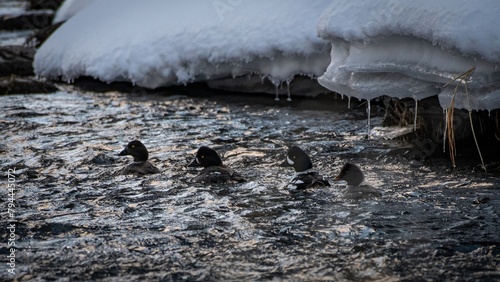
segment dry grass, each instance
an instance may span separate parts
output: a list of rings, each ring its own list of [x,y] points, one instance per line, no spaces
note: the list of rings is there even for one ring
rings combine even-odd
[[[459,82],[456,86],[449,106],[446,111],[446,118],[447,122],[445,127],[446,137],[448,141],[450,156],[451,161],[454,168],[456,167],[456,145],[455,141],[454,120],[453,121],[454,114],[455,98],[458,91],[460,85],[464,83],[465,93],[469,107],[468,111],[471,128],[474,140],[481,160],[482,167],[486,172],[486,168],[477,139],[472,119],[472,112],[470,108],[470,102],[468,93],[467,82],[470,78],[470,77],[474,72],[476,68],[474,67],[457,77],[443,87],[447,87],[451,82],[455,81]]]

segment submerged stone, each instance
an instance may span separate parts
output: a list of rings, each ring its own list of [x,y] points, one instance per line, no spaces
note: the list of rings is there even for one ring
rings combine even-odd
[[[53,83],[26,77],[9,76],[11,77],[0,77],[0,95],[15,94],[20,94],[43,93],[52,93],[58,90]]]

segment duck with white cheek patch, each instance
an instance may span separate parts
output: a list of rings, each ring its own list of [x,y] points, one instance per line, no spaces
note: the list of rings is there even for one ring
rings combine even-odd
[[[313,166],[310,157],[303,150],[296,146],[292,146],[287,153],[285,161],[280,165],[286,167],[293,167],[296,172],[292,179],[285,187],[293,187],[296,189],[301,190],[313,188],[319,188],[327,186],[330,186],[329,182],[321,175],[316,171],[312,170]]]
[[[350,163],[346,163],[342,168],[340,174],[334,179],[338,181],[343,180],[347,182],[347,188],[343,195],[345,199],[359,200],[380,197],[381,193],[376,189],[368,185],[361,185],[364,180],[364,175],[360,168],[355,165]]]
[[[232,169],[224,165],[218,153],[214,150],[206,146],[201,146],[198,150],[196,154],[195,158],[187,167],[203,167],[203,169],[198,176],[193,179],[194,182],[211,183],[230,183],[245,182],[246,180],[239,174]]]
[[[134,163],[130,164],[120,171],[118,173],[124,175],[129,174],[134,174],[140,176],[149,174],[153,174],[160,173],[159,169],[152,164],[148,161],[149,155],[148,151],[143,143],[137,140],[133,140],[125,147],[126,148],[117,155],[121,156],[130,155],[134,158]]]

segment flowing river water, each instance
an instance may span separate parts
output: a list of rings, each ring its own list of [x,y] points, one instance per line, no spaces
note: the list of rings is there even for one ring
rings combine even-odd
[[[500,279],[500,182],[497,175],[472,171],[470,164],[451,170],[448,159],[415,159],[414,148],[398,141],[366,137],[366,115],[363,106],[348,111],[347,101],[328,97],[275,102],[273,97],[222,95],[195,96],[172,93],[97,93],[69,90],[52,94],[0,96],[0,142],[1,198],[2,262],[0,280],[102,280],[106,281],[167,280],[213,281],[218,280],[370,281],[492,281]],[[292,169],[278,166],[290,145],[298,145],[310,154],[316,169],[329,178],[333,186],[296,194],[282,187],[293,174]],[[200,170],[186,167],[200,145],[211,146],[221,154],[225,163],[244,176],[248,182],[238,184],[208,185],[191,182]],[[342,199],[343,184],[332,180],[346,161],[356,163],[364,170],[367,182],[381,191],[383,196],[377,200],[350,201]],[[117,171],[132,162],[131,158],[115,156],[133,139],[140,139],[149,149],[151,160],[163,173],[141,177],[116,175]],[[372,126],[380,125],[382,118],[374,113],[371,122]],[[15,251],[14,268],[10,265],[13,247]],[[16,188],[12,197],[8,196],[9,187]]]

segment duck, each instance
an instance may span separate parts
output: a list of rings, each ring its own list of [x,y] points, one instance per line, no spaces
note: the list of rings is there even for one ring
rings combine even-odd
[[[211,148],[206,146],[201,146],[197,151],[195,158],[187,167],[203,167],[203,169],[192,181],[196,182],[217,184],[222,183],[231,183],[246,182],[246,180],[238,173],[223,164],[222,160],[217,152]]]
[[[347,188],[344,193],[344,198],[348,199],[357,200],[373,198],[380,197],[382,194],[376,189],[371,186],[367,185],[361,185],[364,181],[364,175],[361,169],[357,165],[350,163],[346,163],[342,168],[339,174],[335,179],[337,181],[343,180],[347,182]]]
[[[160,173],[160,170],[148,161],[149,155],[148,151],[143,143],[138,140],[133,141],[129,142],[125,149],[120,152],[117,156],[123,156],[130,155],[133,157],[134,161],[119,172],[120,175],[134,174],[139,176],[151,174],[155,174]]]
[[[279,166],[286,167],[293,167],[296,173],[294,175],[291,181],[289,181],[284,187],[291,187],[295,186],[295,190],[303,190],[313,188],[319,188],[331,185],[319,172],[313,170],[313,165],[310,158],[307,153],[297,146],[292,146],[288,151],[285,160]]]

